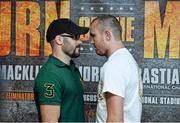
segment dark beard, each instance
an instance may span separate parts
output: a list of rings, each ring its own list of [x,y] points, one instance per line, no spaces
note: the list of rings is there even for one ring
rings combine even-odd
[[[76,48],[78,48],[80,46],[76,47],[71,55],[71,58],[76,58],[80,56],[80,53],[76,53]]]
[[[80,56],[80,53],[76,53],[76,48],[80,48],[80,46],[77,46],[72,53],[71,55],[69,52],[65,52],[65,54],[72,58],[76,58]]]

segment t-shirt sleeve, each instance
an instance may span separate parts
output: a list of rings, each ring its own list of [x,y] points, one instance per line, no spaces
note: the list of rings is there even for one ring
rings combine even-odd
[[[109,66],[108,64],[104,70],[104,74],[103,78],[104,84],[103,89],[103,93],[108,92],[112,93],[113,94],[118,96],[125,97],[125,91],[127,79],[126,72],[123,68],[123,66],[116,66],[114,63],[112,67],[109,63]]]
[[[56,75],[52,73],[47,73],[42,76],[36,79],[35,82],[34,90],[35,92],[36,100],[40,105],[43,104],[60,105],[62,100],[62,91],[63,91],[59,81],[60,81]]]

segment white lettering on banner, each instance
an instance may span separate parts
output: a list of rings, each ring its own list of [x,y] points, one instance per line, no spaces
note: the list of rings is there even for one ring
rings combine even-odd
[[[100,73],[99,67],[92,67],[92,81],[99,81],[99,77]]]
[[[88,82],[99,82],[100,78],[100,75],[101,67],[91,66],[79,66],[79,70],[81,75],[83,79],[83,81]]]
[[[14,80],[13,68],[12,65],[10,65],[7,73],[7,80]]]
[[[152,89],[163,90],[161,89],[166,90],[170,90],[172,88],[168,85],[150,85],[144,84],[143,87],[143,89]],[[172,87],[173,87],[173,86],[172,85]]]
[[[174,105],[180,105],[180,98],[176,98],[166,97],[160,97],[160,104]]]
[[[24,66],[23,64],[23,73],[22,80],[29,80],[28,75],[29,66]]]
[[[96,102],[97,100],[97,95],[95,94],[84,94],[83,97],[84,97],[84,101],[89,102]]]
[[[179,69],[161,68],[142,68],[140,71],[142,76],[143,84],[144,89],[179,89],[180,91],[180,86],[179,88],[180,82],[179,83],[180,76]],[[39,71],[39,70],[42,65],[0,65],[0,80],[34,80]],[[99,82],[100,78],[101,67],[93,66],[79,66],[79,70],[82,77],[83,81],[88,82]]]
[[[85,82],[86,81],[90,81],[90,73],[91,75],[90,71],[90,67],[86,67],[86,65],[83,70],[83,75],[82,76]]]
[[[19,73],[22,69],[20,65],[16,65],[15,74],[16,81],[17,80],[21,80],[21,74]]]
[[[143,99],[143,103],[146,104],[158,104],[158,97],[144,96]]]
[[[180,98],[176,97],[166,97],[158,96],[160,97],[156,96],[144,96],[143,99],[143,104],[153,104],[154,105],[158,104],[162,105],[160,104],[165,105],[180,105]]]
[[[177,69],[173,69],[157,68],[151,68],[153,69],[147,68],[145,68],[141,70],[143,83],[146,84],[163,84],[174,85],[178,85],[180,84],[179,81],[180,76],[179,74],[179,70]]]
[[[1,65],[0,68],[0,80],[34,80],[41,67],[41,65]]]

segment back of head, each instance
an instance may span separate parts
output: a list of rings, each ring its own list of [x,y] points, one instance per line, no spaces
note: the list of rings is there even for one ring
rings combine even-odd
[[[115,17],[111,15],[102,15],[104,16],[99,16],[91,22],[93,23],[94,21],[98,21],[98,27],[99,31],[104,32],[102,31],[109,30],[112,32],[115,39],[116,40],[121,40],[122,38],[122,30],[121,26],[119,22],[116,18],[117,17]]]

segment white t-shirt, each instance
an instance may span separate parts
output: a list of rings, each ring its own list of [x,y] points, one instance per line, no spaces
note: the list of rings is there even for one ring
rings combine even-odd
[[[142,81],[138,69],[139,71],[138,66],[132,55],[130,53],[126,48],[123,48],[119,49],[115,52],[109,57],[107,62],[103,65],[101,73],[101,77],[98,88],[98,100],[96,122],[106,122],[107,116],[106,102],[105,99],[104,94],[105,92],[109,92],[115,95],[120,96],[124,98],[124,122],[140,122],[141,118],[142,106],[141,99],[142,101]]]

